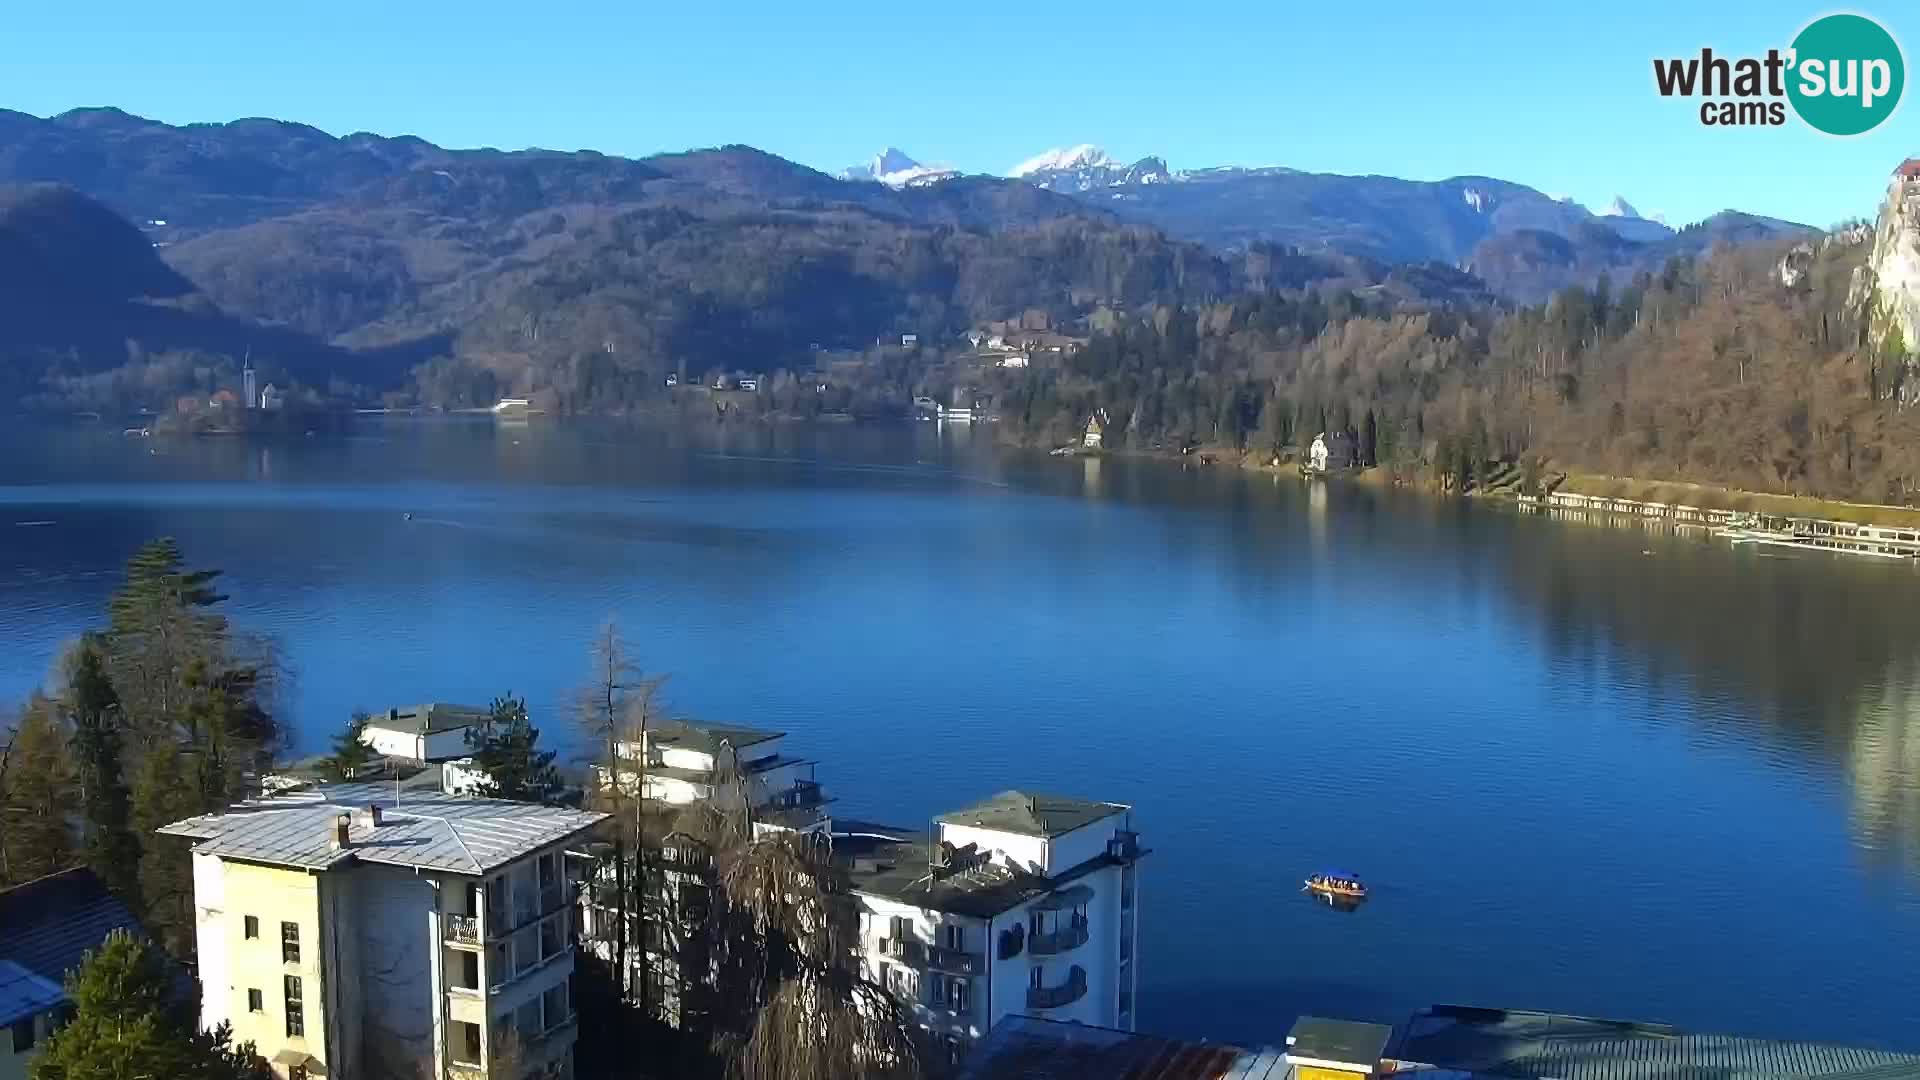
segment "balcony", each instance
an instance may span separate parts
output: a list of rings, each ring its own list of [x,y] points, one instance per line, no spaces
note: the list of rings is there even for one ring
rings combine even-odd
[[[497,995],[508,987],[572,952],[574,947],[566,921],[572,916],[570,911],[563,909],[546,916],[542,922],[526,926],[492,943],[487,962],[488,995]]]
[[[472,915],[450,914],[445,917],[446,939],[449,943],[460,945],[476,946],[480,944],[482,936],[479,916]]]
[[[878,951],[884,956],[894,959],[912,967],[925,967],[927,962],[926,954],[927,946],[920,941],[903,938],[880,938],[877,944]]]
[[[1084,920],[1077,920],[1052,932],[1032,934],[1028,939],[1028,948],[1034,955],[1054,955],[1071,951],[1086,943],[1089,937],[1089,923]]]
[[[1041,987],[1029,986],[1027,993],[1027,1008],[1032,1009],[1049,1009],[1062,1007],[1077,1001],[1087,993],[1087,977],[1084,969],[1076,965],[1071,968],[1067,982],[1057,987]]]
[[[935,946],[926,948],[926,966],[932,969],[952,974],[969,975],[980,975],[984,970],[984,959],[981,954]]]

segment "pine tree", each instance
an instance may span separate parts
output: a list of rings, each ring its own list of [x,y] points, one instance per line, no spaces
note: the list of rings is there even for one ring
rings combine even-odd
[[[364,710],[356,710],[349,718],[344,728],[332,741],[332,753],[321,762],[321,769],[330,780],[343,781],[354,778],[362,768],[371,763],[375,756],[373,748],[364,741],[364,732],[370,721],[370,715]]]
[[[160,1076],[203,1080],[273,1080],[270,1068],[250,1044],[233,1045],[227,1024],[207,1033],[197,1030],[191,999],[176,993],[179,982],[169,961],[150,945],[122,931],[115,931],[68,982],[68,994],[75,1008],[71,1022],[53,1035],[27,1069],[30,1080],[151,1080]]]
[[[112,680],[131,722],[142,725],[145,738],[160,737],[176,722],[188,696],[185,685],[191,665],[210,656],[225,635],[225,619],[203,611],[226,599],[210,587],[218,571],[186,571],[177,542],[166,538],[147,543],[128,562],[124,583],[109,601],[110,627],[106,638],[110,646]]]
[[[144,544],[127,563],[125,583],[110,601],[109,608],[112,631],[117,634],[143,630],[150,605],[161,600],[181,609],[207,608],[218,604],[227,598],[212,587],[212,582],[222,574],[219,570],[187,571],[178,542],[168,536]]]
[[[175,956],[190,956],[194,946],[193,889],[188,840],[156,834],[158,828],[201,812],[203,807],[187,764],[175,743],[164,739],[145,752],[135,777],[132,792],[132,819],[142,849],[138,878],[148,927]]]
[[[558,798],[564,787],[554,763],[556,752],[540,751],[537,746],[539,731],[531,725],[524,701],[508,694],[491,702],[489,721],[468,730],[467,740],[475,750],[475,763],[489,777],[481,793],[490,797],[532,802],[550,803]]]
[[[72,759],[52,701],[38,697],[22,711],[18,722],[0,749],[0,876],[9,884],[23,882],[71,867],[78,862],[74,812],[77,790]]]
[[[250,768],[260,765],[277,740],[278,731],[262,699],[277,680],[279,669],[271,641],[231,635],[224,618],[207,610],[226,599],[210,585],[220,571],[187,571],[176,543],[167,538],[143,546],[129,562],[125,582],[110,601],[110,628],[104,637],[110,681],[119,701],[122,728],[144,748],[172,740],[193,757],[190,789],[200,794],[200,809],[219,809],[243,793],[241,779]]]
[[[123,758],[125,744],[121,728],[117,697],[109,680],[104,641],[96,634],[86,634],[64,657],[62,667],[65,686],[61,702],[69,721],[72,748],[85,822],[83,849],[86,863],[123,901],[138,908],[137,867],[140,847],[130,828],[130,794],[127,788]]]

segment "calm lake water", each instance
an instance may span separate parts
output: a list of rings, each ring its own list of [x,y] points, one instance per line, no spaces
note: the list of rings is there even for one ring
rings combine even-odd
[[[303,752],[317,750],[353,708],[524,693],[551,739],[572,740],[563,714],[597,623],[616,616],[650,668],[672,673],[672,702],[690,716],[787,730],[848,815],[910,823],[1013,785],[1132,803],[1153,855],[1143,869],[1143,1028],[1212,1039],[1279,1040],[1297,1011],[1393,1021],[1430,1002],[1464,1002],[1668,1021],[1686,1028],[1920,1048],[1920,570],[1905,565],[1736,550],[1712,542],[1572,524],[1411,496],[1157,463],[998,457],[977,433],[915,428],[674,435],[555,426],[393,421],[342,440],[143,442],[91,431],[0,434],[0,700],[20,700],[42,681],[60,641],[99,621],[124,559],[146,538],[175,535],[195,565],[222,567],[235,623],[278,636],[298,673],[284,706]],[[1301,876],[1333,864],[1373,882],[1377,897],[1356,915],[1337,914],[1298,895]]]

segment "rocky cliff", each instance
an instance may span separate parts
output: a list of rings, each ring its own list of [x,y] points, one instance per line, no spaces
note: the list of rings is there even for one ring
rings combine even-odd
[[[1912,351],[1920,342],[1920,179],[1911,161],[1895,171],[1877,221],[1872,251],[1867,266],[1873,298],[1871,329],[1876,345],[1886,343],[1898,334],[1897,345],[1904,351]]]

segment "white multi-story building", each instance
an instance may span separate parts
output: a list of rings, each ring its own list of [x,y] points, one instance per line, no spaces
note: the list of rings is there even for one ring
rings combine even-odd
[[[1138,862],[1145,854],[1125,805],[1009,791],[936,819],[934,834],[921,836],[850,822],[834,823],[835,856],[847,860],[862,909],[863,963],[871,976],[908,1003],[917,1019],[958,1058],[1006,1016],[1021,1015],[1133,1030],[1138,979]]]
[[[659,831],[647,834],[649,892],[641,902],[647,911],[628,911],[626,984],[631,988],[643,985],[650,1009],[671,1024],[679,1023],[680,988],[688,977],[680,921],[702,906],[711,883],[712,855],[686,836],[672,832],[673,809],[712,799],[731,774],[741,785],[758,830],[825,831],[827,799],[813,775],[814,762],[784,753],[784,733],[670,720],[648,729],[641,740],[617,743],[621,761],[618,783],[630,795],[643,789],[649,805],[648,819]],[[618,922],[620,870],[612,860],[602,860],[594,887],[582,896],[583,939],[587,948],[613,963],[620,933]],[[601,790],[612,788],[615,772],[603,763],[592,768]],[[629,852],[626,873],[636,875],[641,869]]]
[[[408,790],[397,807],[391,787],[350,783],[253,802],[168,825],[160,832],[191,838],[203,1024],[231,1023],[237,1041],[251,1041],[283,1080],[381,1078],[463,1080],[499,1077],[510,1062],[519,1076],[570,1077],[575,1029],[569,983],[573,968],[574,876],[567,850],[582,846],[605,814]]]
[[[617,743],[622,762],[621,785],[630,793],[641,786],[640,777],[644,775],[644,797],[673,807],[711,799],[726,770],[723,766],[729,758],[759,819],[791,826],[815,824],[825,800],[814,776],[814,761],[788,756],[783,749],[785,733],[744,728],[668,721],[646,731],[642,740]],[[613,773],[605,764],[594,765],[596,779],[603,789],[613,784]]]

